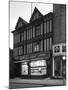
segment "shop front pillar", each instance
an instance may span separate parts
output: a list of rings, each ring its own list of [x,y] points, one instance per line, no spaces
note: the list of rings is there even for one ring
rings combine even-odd
[[[52,69],[53,67],[52,71],[53,73],[52,74],[53,78],[55,76],[54,69],[54,56],[53,58],[53,62],[52,66],[53,64]]]

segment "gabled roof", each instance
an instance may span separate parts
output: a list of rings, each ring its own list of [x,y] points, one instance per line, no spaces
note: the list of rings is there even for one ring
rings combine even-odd
[[[38,16],[37,18],[36,16],[36,19],[42,16],[43,16],[39,10],[35,7],[35,8],[30,19],[30,22],[32,22],[34,18],[34,16],[37,12]]]
[[[15,27],[15,29],[17,29],[23,26],[23,25],[28,24],[25,20],[20,17],[19,16],[17,23]]]

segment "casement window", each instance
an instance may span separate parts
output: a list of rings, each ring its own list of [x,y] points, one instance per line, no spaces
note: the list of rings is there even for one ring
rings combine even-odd
[[[47,38],[47,52],[49,49],[49,38]]]
[[[36,36],[39,36],[41,33],[41,25],[36,25],[35,28],[35,32]]]
[[[21,55],[23,54],[23,47],[21,45],[18,49],[18,54]]]
[[[35,37],[35,26],[33,26],[33,37]]]
[[[60,52],[60,46],[55,46],[54,49],[55,54],[56,53]]]
[[[50,32],[52,32],[52,18],[50,21]]]
[[[27,29],[27,41],[29,38],[29,33]]]
[[[41,23],[41,36],[43,33],[43,23]]]
[[[41,51],[43,51],[43,40],[41,40]]]
[[[26,31],[24,31],[24,40],[26,40]]]
[[[15,35],[14,33],[14,44],[21,42],[20,41],[20,33],[16,33]]]
[[[33,51],[36,52],[40,51],[41,43],[39,42],[35,42],[37,43],[33,43]]]
[[[50,50],[52,50],[52,39],[51,37],[49,43],[50,41]]]
[[[14,48],[14,53],[13,51],[14,56],[18,56],[18,48]]]
[[[25,40],[24,39],[24,32],[21,32],[21,41]]]
[[[66,46],[64,44],[62,47],[62,52],[66,52]]]
[[[49,19],[47,22],[47,33],[49,33]]]
[[[46,22],[44,22],[44,34],[46,34]]]
[[[24,45],[24,54],[26,54],[26,45]]]
[[[44,39],[44,51],[46,51],[46,39]]]
[[[32,53],[32,43],[28,44],[27,45],[27,53]]]

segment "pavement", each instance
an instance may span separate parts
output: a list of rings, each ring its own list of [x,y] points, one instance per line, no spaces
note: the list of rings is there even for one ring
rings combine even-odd
[[[10,79],[9,82],[9,86],[11,87],[8,87],[12,89],[13,88],[24,88],[35,87],[39,86],[37,87],[44,86],[65,86],[66,84],[66,80],[64,79],[53,79],[49,78],[41,79],[25,79],[17,78],[13,78],[15,79]]]

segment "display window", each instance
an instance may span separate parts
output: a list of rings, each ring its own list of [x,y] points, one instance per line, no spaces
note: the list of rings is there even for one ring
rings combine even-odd
[[[24,63],[22,63],[21,70],[21,75],[28,75],[28,66],[26,62]]]
[[[31,75],[46,75],[47,73],[47,65],[46,60],[40,60],[38,61],[32,61],[30,65],[31,67]]]

